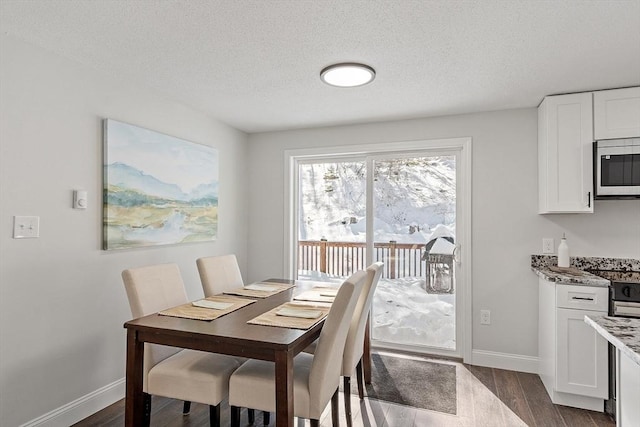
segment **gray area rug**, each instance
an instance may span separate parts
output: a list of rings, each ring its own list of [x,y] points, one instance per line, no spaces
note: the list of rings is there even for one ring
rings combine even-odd
[[[452,365],[372,354],[372,384],[366,386],[368,397],[390,402],[451,414],[456,414],[456,367]],[[351,382],[351,392],[357,394],[357,385],[354,377]]]

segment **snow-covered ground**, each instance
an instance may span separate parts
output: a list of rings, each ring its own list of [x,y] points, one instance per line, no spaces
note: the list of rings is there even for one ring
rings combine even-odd
[[[376,340],[407,345],[436,347],[451,350],[455,349],[455,294],[429,294],[424,289],[424,279],[417,278],[393,279],[381,279],[375,292],[372,307],[372,338]]]
[[[455,294],[430,294],[426,292],[424,279],[416,278],[405,278],[403,279],[380,279],[374,297],[372,305],[372,339],[384,342],[416,346],[425,346],[451,350],[455,350]],[[343,279],[325,275],[317,272],[299,271],[298,279],[302,280],[325,281],[339,284]]]

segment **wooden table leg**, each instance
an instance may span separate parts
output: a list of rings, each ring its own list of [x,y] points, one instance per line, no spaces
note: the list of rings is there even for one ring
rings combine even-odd
[[[365,328],[364,344],[363,355],[363,368],[365,383],[370,385],[372,381],[371,366],[371,351],[370,328],[370,314],[369,314]]]
[[[294,427],[293,382],[293,355],[286,351],[276,352],[275,363],[276,403],[276,427]]]
[[[137,339],[137,331],[128,328],[127,333],[127,349],[126,372],[125,422],[125,426],[130,427],[144,426],[144,408],[143,385],[143,373],[144,343]]]

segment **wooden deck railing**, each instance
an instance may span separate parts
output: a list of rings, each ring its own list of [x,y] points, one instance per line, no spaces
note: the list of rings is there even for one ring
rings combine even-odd
[[[317,271],[338,276],[347,276],[358,270],[366,268],[366,242],[330,242],[326,240],[318,241],[299,241],[298,254],[298,270]],[[425,244],[404,244],[391,241],[387,243],[379,242],[374,242],[374,261],[384,261],[383,277],[392,279],[407,277],[424,277],[426,273],[426,265],[422,258],[425,248]]]

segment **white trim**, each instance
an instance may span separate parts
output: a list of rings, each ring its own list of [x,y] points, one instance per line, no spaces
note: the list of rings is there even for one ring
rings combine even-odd
[[[22,425],[19,427],[33,427],[37,426],[58,427],[66,427],[82,420],[116,402],[124,398],[125,394],[125,377],[116,381],[49,412]]]
[[[538,374],[538,358],[536,357],[513,354],[495,352],[482,350],[473,350],[473,355],[472,362],[469,364],[480,366],[502,369],[523,372]]]
[[[463,327],[457,327],[456,339],[462,344],[462,353],[458,347],[455,354],[468,364],[472,359],[473,330],[472,313],[472,258],[471,243],[472,175],[471,137],[460,137],[440,139],[403,141],[393,142],[284,150],[284,164],[286,169],[284,175],[284,228],[284,276],[290,278],[295,277],[296,257],[296,248],[294,248],[294,236],[298,236],[298,222],[294,217],[298,208],[298,170],[297,165],[300,158],[309,159],[325,157],[329,155],[339,157],[369,156],[379,153],[398,153],[416,151],[455,150],[459,156],[460,165],[456,179],[462,194],[457,199],[457,212],[462,212],[461,224],[458,241],[463,243],[460,248],[461,268],[459,272],[464,291],[458,296],[463,299],[462,310],[456,310],[456,324]],[[373,219],[367,219],[367,233],[371,231]],[[371,203],[367,195],[367,206]],[[372,250],[366,252],[372,254]]]
[[[378,340],[372,340],[371,343],[372,348],[377,352],[383,351],[402,352],[414,354],[418,354],[422,357],[437,356],[445,357],[460,360],[461,356],[456,352],[451,350],[436,348],[438,347],[430,347],[396,343],[380,341]]]
[[[468,364],[472,360],[473,336],[472,301],[473,297],[472,268],[472,153],[472,138],[466,138],[462,143],[462,149],[460,155],[460,161],[461,167],[457,168],[460,174],[459,181],[462,188],[461,195],[457,195],[457,200],[461,205],[457,207],[458,212],[462,212],[462,232],[456,231],[460,238],[456,239],[465,244],[460,247],[461,264],[457,267],[463,266],[458,273],[462,276],[462,281],[464,285],[463,296],[464,296],[463,307],[459,324],[463,325],[463,334],[462,338],[463,346],[463,361]]]

